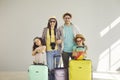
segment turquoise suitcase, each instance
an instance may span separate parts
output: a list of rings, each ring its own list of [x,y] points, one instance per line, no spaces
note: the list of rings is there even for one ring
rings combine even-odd
[[[28,71],[29,76],[29,80],[48,80],[48,67],[44,65],[30,65]]]

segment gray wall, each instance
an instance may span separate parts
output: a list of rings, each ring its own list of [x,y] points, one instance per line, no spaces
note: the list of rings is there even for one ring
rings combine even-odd
[[[73,14],[73,17],[72,22],[77,25],[80,29],[81,33],[85,35],[86,39],[86,43],[88,46],[88,56],[92,61],[93,65],[93,69],[94,71],[97,69],[98,61],[100,55],[105,49],[109,47],[118,40],[120,39],[120,24],[118,24],[111,30],[105,35],[102,38],[99,33],[103,30],[119,17],[120,17],[120,0],[0,0],[0,51],[0,71],[25,71],[29,68],[28,67],[32,62],[32,58],[31,54],[32,50],[33,38],[37,36],[41,36],[41,35],[43,28],[47,26],[47,22],[49,17],[52,16],[56,16],[59,23],[58,22],[59,27],[63,23],[62,16],[65,12],[69,12]]]

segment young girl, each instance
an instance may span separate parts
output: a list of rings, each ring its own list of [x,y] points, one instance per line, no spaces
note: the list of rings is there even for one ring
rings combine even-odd
[[[43,43],[42,38],[38,37],[35,37],[33,41],[34,42],[33,47],[32,56],[34,56],[34,60],[33,63],[36,64],[42,64],[46,65],[46,51],[45,53],[46,49],[46,46],[43,46]]]
[[[72,57],[73,55],[74,59],[84,59],[86,57],[86,53],[87,47],[84,42],[85,40],[84,36],[81,34],[77,34],[75,38],[74,39],[74,40],[76,44],[73,48],[73,52]]]

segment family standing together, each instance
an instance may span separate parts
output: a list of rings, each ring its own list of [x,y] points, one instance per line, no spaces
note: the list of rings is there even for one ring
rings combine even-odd
[[[36,64],[47,65],[49,70],[49,80],[54,80],[53,69],[55,64],[57,68],[58,66],[60,61],[60,57],[57,57],[56,60],[56,65],[54,62],[54,56],[56,56],[61,55],[62,57],[63,64],[64,68],[68,69],[67,70],[67,74],[68,73],[69,61],[70,57],[72,59],[84,59],[86,56],[87,45],[86,47],[84,40],[85,42],[85,37],[81,34],[80,33],[79,28],[76,26],[71,22],[72,16],[70,13],[67,13],[63,14],[63,16],[64,24],[58,28],[58,23],[56,17],[53,17],[55,16],[49,18],[48,22],[47,27],[46,26],[43,30],[42,37],[35,37],[33,40],[33,48],[32,55],[34,56],[34,60],[33,63]],[[69,80],[68,78],[67,76],[67,80]]]

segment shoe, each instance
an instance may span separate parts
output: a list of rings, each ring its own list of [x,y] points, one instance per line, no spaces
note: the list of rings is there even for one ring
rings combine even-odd
[[[33,64],[36,65],[38,64],[33,61]]]
[[[38,63],[38,65],[45,65],[42,63]]]

